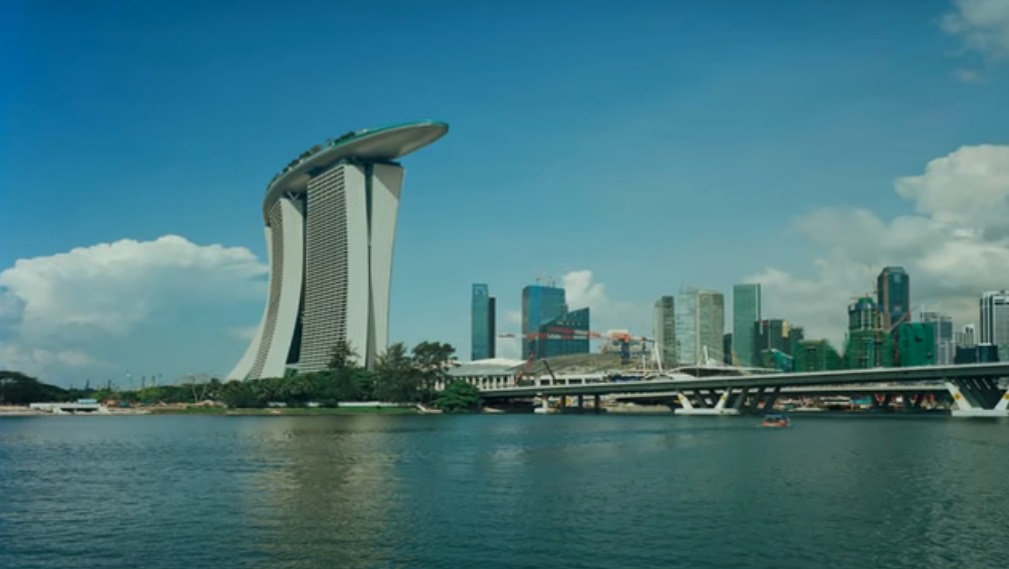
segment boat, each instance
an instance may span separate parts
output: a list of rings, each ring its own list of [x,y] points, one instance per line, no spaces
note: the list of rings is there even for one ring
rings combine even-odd
[[[761,427],[782,428],[790,426],[790,421],[787,416],[779,414],[771,414],[766,416],[760,424]]]

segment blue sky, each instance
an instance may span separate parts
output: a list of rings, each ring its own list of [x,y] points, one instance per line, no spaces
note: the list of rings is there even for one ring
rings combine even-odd
[[[514,331],[508,313],[519,309],[521,288],[541,273],[559,279],[574,272],[572,296],[598,309],[597,327],[630,327],[648,335],[650,302],[687,284],[724,290],[744,278],[764,281],[767,308],[829,336],[849,296],[887,261],[914,266],[930,301],[959,316],[973,290],[1009,281],[1009,275],[947,287],[947,267],[928,257],[925,234],[920,248],[862,252],[842,234],[816,232],[857,209],[869,212],[887,232],[901,231],[904,217],[932,226],[950,217],[923,194],[900,195],[895,179],[926,175],[928,163],[954,155],[944,164],[1003,201],[1004,179],[970,179],[970,160],[1000,160],[1009,136],[1009,16],[997,0],[814,3],[797,1],[739,2],[284,3],[268,2],[79,3],[14,0],[0,8],[3,96],[0,100],[0,272],[0,294],[0,367],[24,367],[59,383],[150,374],[226,373],[245,347],[239,330],[257,324],[265,295],[256,264],[266,262],[260,208],[264,187],[273,174],[309,145],[351,130],[431,117],[451,123],[449,136],[404,160],[408,174],[399,219],[393,283],[392,337],[410,343],[430,338],[451,342],[468,355],[469,284],[486,281],[499,299],[501,331]],[[833,286],[831,305],[805,311],[790,300],[819,286]],[[97,245],[136,240],[126,253],[113,246],[107,272]],[[90,270],[63,263],[74,248],[87,248]],[[929,197],[963,190],[925,178]],[[161,251],[151,243],[168,234],[185,239]],[[222,244],[228,273],[207,246]],[[116,300],[137,307],[132,316],[117,313]],[[955,229],[983,227],[968,217]],[[93,324],[111,313],[123,322]],[[15,274],[17,260],[37,260]],[[993,144],[992,156],[971,150]]]

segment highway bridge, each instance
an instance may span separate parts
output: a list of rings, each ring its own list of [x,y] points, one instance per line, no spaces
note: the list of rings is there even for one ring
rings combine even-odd
[[[599,396],[619,394],[676,393],[687,414],[694,408],[697,414],[733,414],[748,410],[771,409],[784,388],[823,386],[843,386],[854,389],[855,385],[874,384],[890,384],[895,393],[915,392],[915,387],[925,382],[939,383],[946,389],[955,404],[951,415],[963,417],[1009,417],[1009,394],[1004,383],[1009,376],[1009,363],[978,364],[791,373],[697,377],[680,374],[662,375],[643,381],[569,382],[563,385],[539,385],[508,387],[481,390],[482,397],[489,402],[511,399],[560,396],[594,396],[598,407]]]

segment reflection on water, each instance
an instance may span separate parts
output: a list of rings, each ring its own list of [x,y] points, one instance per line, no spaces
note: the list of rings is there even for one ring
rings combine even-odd
[[[644,416],[357,416],[337,417],[57,417],[0,419],[0,568],[54,567],[255,568],[346,567],[374,568],[397,567],[775,567],[783,569],[829,565],[833,568],[1003,567],[1009,505],[1006,478],[1009,467],[1009,424],[938,419],[798,417],[791,430],[760,430],[750,418]]]

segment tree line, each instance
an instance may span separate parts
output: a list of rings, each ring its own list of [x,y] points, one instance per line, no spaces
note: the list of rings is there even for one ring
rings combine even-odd
[[[93,398],[102,401],[115,400],[126,404],[191,403],[208,400],[220,402],[231,408],[260,408],[276,402],[295,407],[317,404],[324,407],[337,407],[342,402],[379,401],[433,405],[448,411],[476,410],[482,405],[477,388],[463,382],[449,382],[448,371],[455,363],[455,348],[448,343],[422,342],[409,351],[403,343],[392,344],[385,353],[379,355],[373,369],[363,367],[357,354],[349,343],[341,342],[333,348],[327,370],[288,377],[223,382],[215,378],[206,382],[181,385],[152,386],[136,390],[93,389],[69,390],[46,384],[18,372],[0,372],[0,405],[23,405],[39,401],[65,401],[80,398]],[[435,387],[438,383],[447,384],[446,389],[436,394]]]

